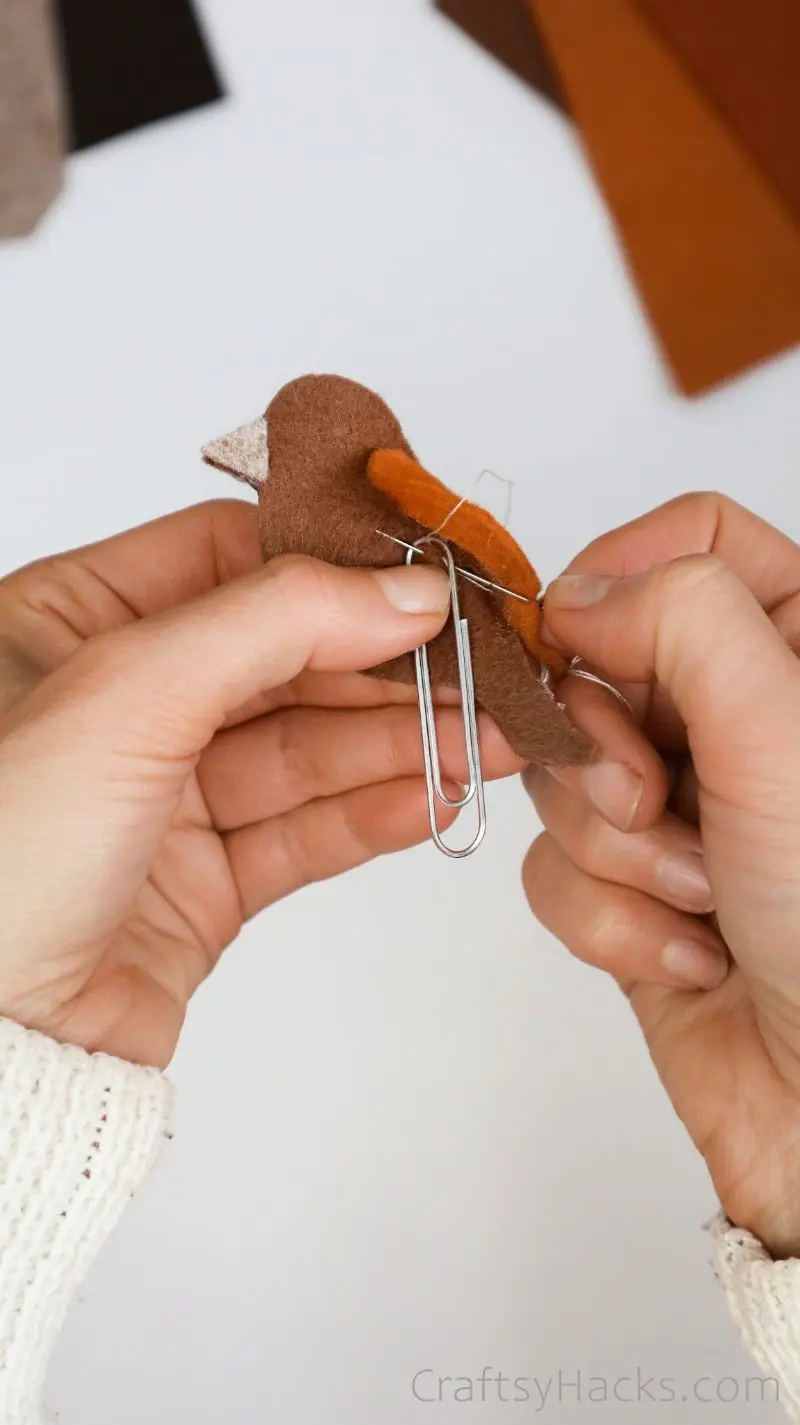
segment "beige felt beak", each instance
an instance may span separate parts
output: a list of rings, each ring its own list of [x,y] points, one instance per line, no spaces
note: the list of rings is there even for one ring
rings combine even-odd
[[[206,463],[222,470],[258,490],[267,478],[269,461],[267,423],[263,416],[207,444],[202,451],[202,457]]]

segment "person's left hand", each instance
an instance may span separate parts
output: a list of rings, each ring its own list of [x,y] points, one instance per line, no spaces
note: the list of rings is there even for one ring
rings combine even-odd
[[[0,582],[0,1015],[63,1040],[161,1068],[173,1053],[189,998],[249,916],[299,887],[425,839],[429,833],[415,688],[391,685],[357,674],[433,638],[446,619],[450,592],[443,574],[429,566],[378,571],[341,571],[309,559],[287,558],[260,566],[256,508],[240,502],[217,502],[185,511],[101,544],[33,565]],[[441,760],[451,780],[464,776],[463,730],[457,708],[441,710]],[[482,721],[484,774],[511,774],[521,766],[490,721]]]

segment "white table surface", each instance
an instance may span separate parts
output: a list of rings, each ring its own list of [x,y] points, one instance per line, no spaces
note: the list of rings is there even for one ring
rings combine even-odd
[[[289,900],[252,924],[196,1001],[173,1070],[180,1101],[175,1141],[94,1271],[66,1328],[48,1390],[61,1425],[309,1425],[607,1418],[587,1397],[590,1376],[676,1378],[678,1396],[700,1376],[736,1378],[739,1402],[703,1406],[707,1422],[782,1418],[743,1399],[753,1368],[736,1345],[709,1269],[701,1225],[716,1205],[703,1168],[668,1109],[626,1005],[612,984],[572,962],[526,913],[517,866],[537,824],[520,789],[509,785],[490,794],[491,834],[480,857],[452,867],[428,847]],[[515,482],[512,524],[547,577],[593,535],[684,489],[718,487],[800,537],[800,354],[795,353],[695,404],[673,395],[573,133],[563,121],[418,0],[207,0],[203,11],[233,97],[224,104],[93,151],[73,163],[69,196],[33,243],[0,251],[0,568],[229,490],[196,456],[201,441],[257,413],[284,380],[315,368],[347,373],[378,388],[395,407],[429,466],[463,490],[485,465]],[[483,1369],[555,1381],[548,1403],[419,1403],[411,1391],[415,1371],[476,1379]],[[635,1402],[623,1418],[697,1420],[698,1404]]]

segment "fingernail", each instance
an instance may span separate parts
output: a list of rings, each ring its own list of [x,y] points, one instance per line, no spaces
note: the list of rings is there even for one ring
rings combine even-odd
[[[711,886],[700,855],[692,853],[685,856],[665,856],[656,868],[656,877],[662,889],[673,899],[693,912],[707,914],[713,910],[714,903]]]
[[[608,762],[598,762],[588,766],[583,774],[583,785],[589,799],[602,816],[620,831],[628,831],[633,823],[644,793],[644,780],[638,773],[626,765]]]
[[[562,575],[551,583],[547,590],[546,602],[559,609],[574,610],[585,608],[601,601],[617,581],[612,578],[587,575]]]
[[[699,942],[687,940],[668,943],[662,953],[661,960],[662,968],[688,987],[700,989],[712,989],[722,984],[727,977],[729,969],[728,961],[722,954]]]
[[[430,567],[417,566],[387,569],[375,572],[375,578],[380,585],[388,602],[399,611],[412,614],[440,614],[447,611],[450,601],[450,589],[448,577],[440,570]]]

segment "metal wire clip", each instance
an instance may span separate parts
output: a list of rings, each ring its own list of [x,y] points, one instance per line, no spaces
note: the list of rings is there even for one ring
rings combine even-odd
[[[434,843],[443,854],[452,859],[465,859],[478,850],[486,834],[485,790],[482,776],[476,706],[468,624],[468,620],[461,618],[458,591],[459,576],[487,592],[497,593],[528,604],[528,598],[455,564],[449,544],[435,532],[422,537],[414,545],[378,529],[378,534],[405,548],[407,566],[428,546],[434,546],[441,554],[449,579],[460,688],[469,784],[462,798],[456,800],[449,798],[443,789],[427,647],[423,645],[415,651],[415,660],[430,827]],[[439,830],[436,817],[437,803],[453,809],[463,809],[475,800],[477,806],[478,829],[472,842],[462,850],[448,846]],[[632,705],[622,692],[611,683],[585,666],[581,656],[573,656],[563,676],[582,679],[608,691],[634,716]],[[538,680],[560,710],[565,711],[564,703],[557,701],[552,669],[542,661]],[[536,601],[542,608],[545,595],[543,590]]]
[[[407,566],[428,546],[435,547],[441,555],[449,578],[462,708],[467,768],[469,783],[461,799],[451,799],[444,790],[438,745],[427,645],[422,645],[415,651],[415,661],[429,817],[433,840],[440,852],[452,859],[465,859],[474,853],[482,843],[486,832],[485,793],[481,765],[477,712],[469,637],[468,620],[461,618],[458,590],[457,569],[448,543],[430,534],[408,548],[406,559]],[[459,811],[474,801],[478,812],[478,828],[472,842],[462,849],[453,848],[444,841],[437,822],[437,803]]]

